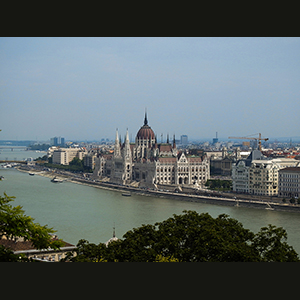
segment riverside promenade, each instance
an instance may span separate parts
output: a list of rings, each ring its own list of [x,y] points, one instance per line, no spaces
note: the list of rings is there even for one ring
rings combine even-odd
[[[236,194],[230,194],[231,197],[215,196],[209,195],[211,196],[207,196],[203,194],[195,194],[180,192],[175,192],[159,190],[145,189],[138,188],[129,186],[119,185],[114,184],[105,182],[94,182],[89,180],[76,178],[72,178],[71,182],[72,181],[92,186],[114,190],[117,190],[121,192],[127,192],[134,193],[142,195],[146,195],[177,200],[203,203],[219,205],[242,207],[249,207],[261,209],[274,210],[286,211],[293,212],[300,212],[300,205],[294,204],[280,203],[271,201],[243,199],[244,195]]]
[[[36,168],[30,168],[26,166],[22,167],[18,167],[17,170],[25,172],[35,172],[36,175],[47,177],[52,179],[55,175],[59,179],[75,183],[82,184],[94,187],[122,192],[127,192],[143,195],[177,200],[220,205],[242,207],[250,207],[260,209],[274,210],[294,212],[300,212],[300,205],[298,204],[282,203],[281,199],[277,197],[268,197],[253,195],[230,193],[222,193],[204,189],[198,190],[188,187],[184,187],[182,192],[176,192],[170,191],[170,186],[160,186],[159,189],[153,189],[141,188],[128,185],[121,185],[112,183],[105,181],[95,181],[75,174],[70,172],[50,170],[46,171],[37,170]]]

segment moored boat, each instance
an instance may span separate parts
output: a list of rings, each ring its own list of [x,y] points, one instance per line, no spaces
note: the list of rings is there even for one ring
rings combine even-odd
[[[51,181],[51,182],[56,183],[62,183],[63,181],[63,180],[55,178],[57,177],[55,176]]]
[[[128,197],[132,195],[128,192],[124,192],[123,191],[122,196],[127,196]]]

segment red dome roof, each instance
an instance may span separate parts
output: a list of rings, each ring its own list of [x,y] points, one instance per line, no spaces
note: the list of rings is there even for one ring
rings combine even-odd
[[[138,132],[136,137],[138,138],[136,139],[155,139],[155,135],[153,131],[150,126],[146,125],[143,125]]]

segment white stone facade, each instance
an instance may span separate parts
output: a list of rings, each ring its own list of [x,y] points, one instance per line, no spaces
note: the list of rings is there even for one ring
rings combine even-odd
[[[83,159],[83,158],[87,153],[84,149],[78,148],[61,148],[54,150],[52,154],[52,163],[55,164],[69,165],[69,163],[74,159],[72,158],[78,157],[79,159]]]
[[[257,195],[266,195],[271,196],[278,195],[278,172],[282,169],[288,167],[293,167],[297,165],[298,161],[294,159],[286,158],[267,159],[258,153],[258,150],[254,150],[247,159],[238,161],[232,168],[233,191],[241,193],[247,193]]]
[[[278,196],[282,197],[299,198],[300,196],[300,162],[299,162],[296,167],[288,167],[280,170],[279,173]]]

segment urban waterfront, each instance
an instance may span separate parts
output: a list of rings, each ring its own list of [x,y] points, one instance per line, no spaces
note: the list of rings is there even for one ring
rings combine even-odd
[[[112,237],[114,225],[116,229],[116,236],[120,238],[128,231],[143,224],[150,224],[167,219],[174,214],[180,214],[184,210],[194,210],[199,213],[207,212],[214,217],[224,213],[240,221],[246,227],[256,232],[263,226],[271,224],[285,228],[288,233],[288,243],[294,247],[296,251],[300,254],[300,244],[298,236],[298,230],[300,223],[299,213],[284,212],[238,207],[221,206],[212,204],[181,201],[133,194],[130,198],[122,196],[121,192],[106,190],[65,181],[61,184],[52,184],[49,178],[37,175],[32,176],[14,169],[6,169],[0,168],[0,176],[4,176],[4,180],[0,182],[0,192],[17,197],[12,205],[22,205],[26,214],[31,216],[42,225],[47,224],[57,230],[57,235],[66,241],[75,244],[82,238],[94,243],[105,242]],[[13,156],[25,158],[41,156],[45,154],[31,151],[11,150],[1,152],[0,159],[14,159]]]

